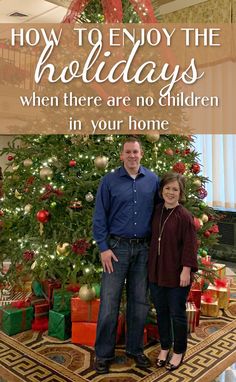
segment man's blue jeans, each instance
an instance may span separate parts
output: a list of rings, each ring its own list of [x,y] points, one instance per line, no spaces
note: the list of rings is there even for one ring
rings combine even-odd
[[[181,354],[185,352],[187,348],[187,326],[186,307],[186,303],[187,297],[191,286],[171,288],[167,287],[161,287],[154,283],[150,283],[150,287],[151,297],[157,312],[157,322],[160,336],[161,348],[164,350],[170,349],[172,347],[172,343],[174,340],[174,353]]]
[[[122,291],[126,281],[127,308],[126,313],[127,330],[126,337],[126,352],[133,355],[143,354],[143,337],[144,327],[149,306],[147,300],[147,273],[148,243],[130,243],[120,240],[110,239],[109,246],[118,259],[118,262],[113,261],[114,273],[103,272],[102,279],[101,294],[100,298],[101,300],[97,328],[97,333],[95,347],[96,357],[102,360],[110,360],[114,358],[115,353],[116,335],[118,318]]]

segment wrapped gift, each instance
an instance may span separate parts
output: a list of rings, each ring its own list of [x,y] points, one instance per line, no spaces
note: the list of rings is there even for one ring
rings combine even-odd
[[[71,309],[71,299],[73,295],[73,292],[71,292],[64,290],[60,289],[56,289],[53,293],[53,310],[56,311],[60,312],[61,311],[70,311]]]
[[[63,340],[70,338],[71,334],[71,320],[70,311],[62,312],[58,312],[51,310],[50,309],[49,314],[49,315],[48,335]]]
[[[145,325],[147,332],[147,339],[151,341],[156,341],[160,339],[160,337],[157,324],[147,323],[149,324]]]
[[[45,299],[44,302],[39,302],[34,304],[34,314],[35,318],[44,317],[48,317],[49,313],[49,308],[50,310],[49,304]]]
[[[208,287],[208,291],[211,293],[213,298],[218,299],[218,305],[220,309],[225,309],[229,306],[230,290],[229,285],[226,280],[221,279],[219,280],[215,280],[215,285],[210,284]]]
[[[201,290],[195,287],[195,289],[191,289],[188,296],[188,302],[193,302],[198,310],[199,308],[200,310],[201,304]]]
[[[217,300],[213,298],[211,293],[207,292],[206,292],[202,295],[201,304],[201,314],[207,316],[214,317],[218,317],[219,313],[219,309],[218,300]]]
[[[26,307],[18,309],[18,308],[11,305],[6,305],[8,306],[2,307],[0,309],[0,322],[2,330],[2,331],[10,336],[31,329],[31,325],[33,317],[33,308],[31,307]]]
[[[200,326],[199,325],[200,319],[200,309],[196,308],[196,327]]]
[[[4,306],[21,301],[21,302],[24,301],[26,302],[31,300],[30,299],[32,294],[31,292],[24,291],[16,292],[11,288],[2,291],[2,294],[0,302],[0,306]]]
[[[49,323],[48,317],[41,317],[39,318],[35,318],[32,322],[32,330],[34,331],[38,331],[42,332],[48,330],[48,321]]]
[[[71,342],[73,343],[82,344],[80,345],[94,346],[96,337],[96,333],[97,325],[96,323],[88,322],[72,322],[72,337]]]
[[[188,333],[191,333],[195,331],[196,325],[196,316],[197,310],[196,306],[194,302],[187,302],[186,305],[187,322],[188,326]]]
[[[71,302],[71,321],[74,322],[97,322],[100,303],[100,299],[97,299],[89,301],[84,301],[82,300],[78,297],[72,297]]]
[[[61,287],[61,283],[59,281],[55,280],[43,280],[42,283],[42,287],[44,292],[48,298],[49,301],[51,301],[53,297],[53,290],[56,289],[60,289]]]
[[[44,297],[40,297],[33,295],[30,297],[30,300],[31,304],[34,308],[34,305],[41,303],[44,303],[48,302]]]
[[[225,278],[226,276],[226,266],[225,264],[213,263],[213,269],[220,278]]]

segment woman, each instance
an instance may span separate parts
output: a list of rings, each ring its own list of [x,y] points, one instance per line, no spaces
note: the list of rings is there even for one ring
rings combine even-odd
[[[156,363],[157,367],[165,366],[167,370],[176,370],[182,363],[187,346],[187,333],[186,300],[189,292],[192,279],[192,272],[197,271],[197,243],[196,232],[192,215],[180,204],[184,199],[184,191],[185,185],[184,176],[174,172],[165,174],[160,183],[160,194],[165,202],[157,205],[153,218],[152,227],[152,238],[150,247],[149,262],[149,276],[151,296],[157,311],[157,322],[160,335],[161,350]],[[173,341],[173,352],[170,358],[170,350],[172,346]]]

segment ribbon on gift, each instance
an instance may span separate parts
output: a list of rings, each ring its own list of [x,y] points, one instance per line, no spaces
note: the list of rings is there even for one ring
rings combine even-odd
[[[106,23],[122,23],[123,15],[122,4],[122,0],[101,0],[103,10]],[[152,5],[151,0],[130,0],[131,5],[132,4],[135,11],[138,15],[140,19],[143,23],[155,23],[157,22]],[[90,0],[73,0],[70,5],[68,9],[67,13],[63,20],[64,23],[71,23],[75,21],[81,14],[84,10],[88,4]]]
[[[30,306],[30,301],[28,300],[20,300],[16,301],[11,302],[10,306],[11,304],[11,306],[16,308],[18,309],[25,308]]]
[[[202,297],[202,301],[206,302],[207,303],[213,303],[215,300],[210,292],[206,292],[204,293],[203,293]]]

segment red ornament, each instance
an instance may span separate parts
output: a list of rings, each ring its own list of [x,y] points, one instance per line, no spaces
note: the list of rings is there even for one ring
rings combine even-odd
[[[213,226],[209,228],[209,232],[212,233],[219,233],[219,229],[217,224],[214,224]]]
[[[195,217],[194,218],[194,222],[195,228],[197,231],[201,228],[201,224],[199,218]]]
[[[207,230],[204,232],[204,236],[207,238],[209,238],[209,237],[211,234],[209,230]]]
[[[0,210],[0,216],[4,216],[4,211],[2,210]]]
[[[75,160],[70,160],[69,163],[70,168],[71,167],[75,167],[77,163],[76,162]]]
[[[186,155],[190,154],[191,150],[188,148],[187,150],[186,148],[184,152],[185,154]]]
[[[42,223],[46,223],[48,222],[50,218],[50,214],[49,211],[45,210],[40,210],[39,212],[38,210],[36,217],[38,221]]]
[[[10,155],[9,154],[7,158],[9,160],[7,161],[11,161],[14,160],[14,156]]]
[[[165,154],[172,156],[174,155],[174,153],[172,149],[170,148],[169,148],[165,150]]]
[[[200,187],[198,190],[198,196],[200,199],[204,199],[207,195],[207,192],[205,188],[204,187]]]
[[[194,174],[198,174],[200,171],[200,165],[198,163],[194,163],[191,168],[191,170]]]
[[[183,174],[185,172],[186,168],[185,164],[182,162],[177,162],[177,163],[173,165],[173,171],[179,173]]]
[[[122,23],[123,18],[122,1],[120,0],[101,0],[106,24],[107,23]],[[138,15],[143,23],[155,23],[157,22],[151,2],[151,0],[130,0],[130,2],[133,6],[134,10]],[[76,18],[78,18],[86,7],[90,0],[73,0],[70,5],[68,9],[67,13],[63,21],[65,23],[70,23],[75,22]]]

